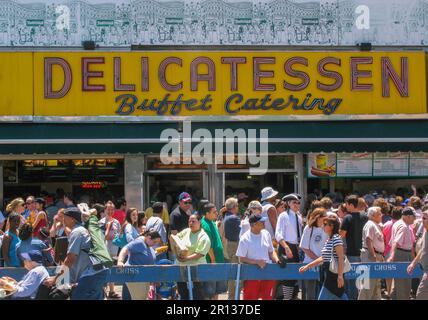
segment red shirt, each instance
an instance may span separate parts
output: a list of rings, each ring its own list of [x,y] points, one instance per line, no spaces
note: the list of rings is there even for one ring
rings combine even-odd
[[[124,222],[126,218],[126,213],[124,211],[120,210],[115,210],[115,212],[113,214],[113,218],[119,221],[119,222],[121,226]]]

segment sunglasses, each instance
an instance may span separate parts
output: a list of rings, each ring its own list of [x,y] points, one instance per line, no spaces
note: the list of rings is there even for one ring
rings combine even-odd
[[[28,205],[35,203],[32,201],[30,202],[26,202],[27,206]]]
[[[290,203],[292,204],[300,204],[300,202],[294,201],[292,202]]]
[[[186,205],[188,205],[192,203],[191,201],[187,201],[183,203]]]

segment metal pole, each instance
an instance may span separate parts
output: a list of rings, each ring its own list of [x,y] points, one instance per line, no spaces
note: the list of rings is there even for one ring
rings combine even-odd
[[[191,275],[191,267],[189,266],[187,266],[187,273],[188,279],[187,286],[188,284],[189,298],[191,300],[193,300],[193,287]]]
[[[241,264],[238,264],[237,270],[237,274],[235,288],[235,300],[240,300],[240,280]]]

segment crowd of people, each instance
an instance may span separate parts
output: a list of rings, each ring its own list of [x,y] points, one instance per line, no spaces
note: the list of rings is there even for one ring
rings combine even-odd
[[[108,268],[115,264],[120,268],[126,266],[179,264],[184,266],[201,264],[228,263],[253,264],[262,269],[271,262],[283,268],[289,263],[303,263],[299,273],[319,266],[320,280],[244,280],[241,287],[244,300],[298,300],[378,300],[382,298],[399,300],[428,299],[428,256],[427,252],[428,200],[411,194],[404,198],[372,194],[361,197],[352,193],[339,202],[333,195],[312,199],[307,209],[303,209],[302,197],[295,193],[282,195],[271,187],[261,189],[260,197],[252,201],[243,193],[228,197],[221,209],[206,199],[199,200],[196,205],[190,193],[182,192],[178,197],[176,206],[169,215],[167,203],[157,201],[144,211],[127,206],[126,200],[121,199],[92,204],[81,203],[75,204],[72,196],[66,193],[60,200],[55,215],[50,214],[44,209],[45,199],[32,196],[14,199],[8,203],[4,214],[0,215],[1,267],[24,267],[29,271],[21,281],[6,277],[0,278],[0,289],[12,282],[15,289],[10,299],[133,299],[189,299],[190,293],[186,282],[163,282],[159,283],[125,282],[120,293],[114,283],[107,283]],[[420,263],[424,271],[422,279],[372,279],[363,286],[357,286],[356,280],[345,279],[344,275],[354,262],[407,262],[411,274]],[[231,301],[236,297],[236,282],[230,281],[193,282],[193,299],[219,299],[219,295],[226,294]],[[69,286],[58,285],[58,279],[68,271]],[[48,266],[59,266],[56,275],[50,276],[47,270]],[[180,242],[181,250],[171,250],[176,242]]]

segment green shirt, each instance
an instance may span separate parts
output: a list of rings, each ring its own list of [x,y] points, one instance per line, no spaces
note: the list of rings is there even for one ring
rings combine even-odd
[[[209,220],[204,217],[201,221],[201,225],[203,230],[205,231],[209,238],[211,243],[211,247],[213,251],[215,258],[215,263],[223,263],[225,262],[223,248],[221,238],[217,227],[214,221]],[[206,259],[208,263],[211,263],[211,259],[209,255],[210,254],[207,254]]]
[[[205,256],[209,252],[211,245],[210,240],[208,236],[202,228],[199,232],[195,233],[191,232],[190,228],[186,228],[176,235],[181,239],[188,250],[188,255],[193,255],[191,254],[198,253],[204,255],[198,259],[196,259],[184,262],[176,261],[180,265],[188,265],[205,264],[206,260]]]

